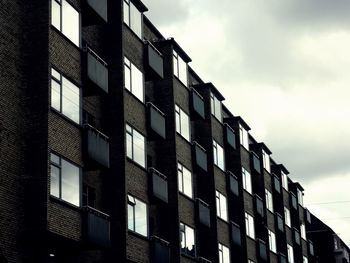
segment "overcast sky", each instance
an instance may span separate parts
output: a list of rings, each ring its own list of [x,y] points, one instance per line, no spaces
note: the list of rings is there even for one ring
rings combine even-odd
[[[299,181],[305,187],[305,202],[310,210],[322,219],[350,246],[350,201],[350,186],[350,121],[350,90],[350,0],[223,0],[219,1],[205,0],[142,0],[150,10],[145,14],[155,25],[165,37],[173,37],[194,61],[189,64],[205,82],[212,82],[227,99],[223,102],[235,115],[241,115],[252,129],[251,134],[259,141],[265,142],[273,153],[272,158],[279,163],[283,163],[291,173],[290,177],[295,181]],[[339,202],[330,204],[318,203]]]

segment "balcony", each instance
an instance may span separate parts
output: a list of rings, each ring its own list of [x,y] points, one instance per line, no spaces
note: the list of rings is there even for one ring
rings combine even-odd
[[[93,208],[87,206],[83,208],[83,237],[85,242],[89,245],[101,247],[108,247],[110,244],[110,222],[109,215],[103,213]]]
[[[85,144],[84,142],[85,150],[85,154],[95,163],[99,165],[104,167],[109,168],[109,141],[108,143],[109,138],[105,135],[90,125],[85,123],[84,128],[84,135]]]
[[[233,222],[231,222],[231,239],[233,243],[234,244],[238,246],[241,246],[242,244],[241,237],[241,233],[240,226]]]
[[[263,240],[257,239],[258,243],[257,241],[258,254],[259,258],[263,261],[267,261],[268,257],[267,256],[267,249],[266,244]]]
[[[163,139],[166,139],[166,125],[165,114],[160,110],[153,104],[149,102],[148,101],[147,105],[149,108],[149,128],[155,133]]]
[[[151,179],[151,187],[153,195],[157,198],[161,200],[166,203],[168,203],[168,186],[167,177],[155,169],[151,167],[152,168],[149,168]]]
[[[251,156],[252,156],[253,167],[256,172],[260,174],[261,172],[261,165],[260,158],[253,152],[251,152]]]
[[[205,119],[205,110],[203,97],[194,89],[192,87],[192,107],[194,112],[199,116],[204,119]]]
[[[226,140],[227,144],[231,146],[234,149],[236,149],[236,138],[234,130],[226,123],[225,124],[225,128]]]
[[[207,157],[206,150],[200,145],[196,142],[194,140],[193,144],[194,146],[194,150],[196,165],[199,167],[203,170],[207,172]]]
[[[200,223],[208,227],[210,227],[210,212],[209,205],[200,199],[198,198],[197,197],[198,215],[198,219]]]
[[[169,263],[170,261],[170,251],[169,242],[166,241],[158,237],[154,236],[153,235],[151,239],[152,241],[152,262],[155,263]]]
[[[86,11],[85,9],[83,13],[84,15],[83,17],[84,25],[89,25],[107,23],[108,21],[107,11],[108,9],[107,0],[87,0],[87,6]]]
[[[145,44],[146,60],[146,64],[148,69],[146,75],[146,80],[149,80],[162,79],[164,75],[163,71],[164,69],[163,61],[163,57],[161,53],[148,41],[146,41]]]
[[[100,93],[104,94],[108,93],[108,72],[107,63],[103,60],[92,50],[88,47],[85,47],[84,49],[86,56],[85,55],[86,63],[86,73],[87,83],[86,88],[84,91],[84,95],[95,95]]]

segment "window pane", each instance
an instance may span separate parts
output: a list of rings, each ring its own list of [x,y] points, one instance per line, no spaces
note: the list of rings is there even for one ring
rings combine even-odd
[[[133,158],[132,151],[132,138],[131,134],[127,133],[126,136],[126,145],[127,157],[132,158]]]
[[[65,78],[62,78],[62,113],[77,123],[80,123],[80,89],[71,82]]]
[[[176,125],[176,132],[181,133],[181,131],[180,126],[181,128],[180,123],[180,113],[176,111],[175,115]]]
[[[173,52],[173,67],[174,75],[178,77],[179,76],[178,63],[177,53]]]
[[[179,56],[178,60],[179,66],[179,78],[184,85],[187,86],[187,65]]]
[[[78,167],[70,163],[63,160],[62,161],[62,199],[75,205],[78,206],[80,205],[80,172]]]
[[[223,246],[223,263],[230,263],[230,254],[229,249],[225,246]]]
[[[63,34],[67,36],[72,42],[78,46],[79,46],[80,42],[80,23],[79,12],[75,9],[65,0],[63,0],[62,3],[62,30]]]
[[[184,183],[184,193],[188,196],[192,198],[192,175],[190,171],[183,167],[183,177]]]
[[[130,1],[130,26],[133,31],[141,38],[142,36],[142,18],[141,13]]]
[[[52,79],[51,82],[51,106],[55,109],[61,112],[60,99],[61,97],[60,84],[56,81]]]
[[[51,73],[52,77],[57,78],[55,79],[60,80],[61,78],[61,74],[57,71],[55,69],[51,68]]]
[[[226,197],[224,195],[220,195],[221,198],[220,199],[221,214],[221,218],[225,220],[227,220],[227,204]]]
[[[180,113],[181,121],[181,133],[184,138],[189,141],[190,139],[190,135],[189,122],[189,118],[187,114],[181,110],[181,115]]]
[[[59,173],[60,169],[53,165],[51,165],[50,183],[50,194],[54,196],[59,198]]]
[[[130,21],[129,18],[129,4],[127,4],[124,0],[123,2],[123,11],[124,9],[123,13],[124,23],[127,23],[125,24],[130,25],[129,22]]]
[[[139,133],[137,131],[133,130],[133,151],[134,157],[133,155],[133,160],[142,166],[145,167],[145,140],[143,136]]]
[[[125,65],[124,66],[124,84],[126,89],[130,91],[131,91],[131,81],[130,83],[131,76],[131,72],[130,68]]]
[[[129,204],[128,205],[128,229],[134,231],[135,231],[134,226],[134,206]]]
[[[146,236],[147,236],[147,209],[146,204],[138,200],[136,200],[135,211],[135,231],[140,234]]]
[[[225,169],[225,165],[224,154],[223,148],[219,145],[217,145],[218,161],[218,166],[223,170]]]
[[[50,153],[50,161],[58,165],[60,165],[60,157],[52,153]]]
[[[215,97],[214,97],[215,117],[219,120],[221,121],[221,102]]]
[[[61,30],[61,17],[60,12],[61,8],[60,4],[58,4],[55,0],[51,0],[51,24],[59,30]]]
[[[186,247],[188,251],[189,255],[195,256],[195,245],[194,230],[191,228],[187,226],[186,225],[185,231],[186,229]]]
[[[131,65],[132,71],[132,75],[131,73],[132,78],[131,82],[132,80],[131,86],[132,92],[137,98],[143,102],[144,101],[144,97],[143,78],[143,74],[138,68],[133,65]]]

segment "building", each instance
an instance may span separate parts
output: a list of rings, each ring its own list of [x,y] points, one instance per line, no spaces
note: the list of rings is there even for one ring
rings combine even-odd
[[[0,45],[1,49],[0,114],[0,262],[150,262],[154,263],[181,262],[291,262],[312,262],[314,255],[305,227],[306,214],[302,203],[303,187],[288,177],[288,170],[270,157],[272,153],[264,143],[257,142],[249,133],[250,128],[242,118],[231,113],[223,104],[224,97],[212,83],[205,83],[188,64],[192,60],[174,39],[165,39],[152,23],[142,14],[148,10],[140,0],[60,0],[12,1],[8,0],[0,4]]]
[[[307,222],[306,226],[307,234],[313,244],[314,248],[314,252],[316,256],[313,262],[324,263],[349,263],[350,261],[349,256],[350,252],[349,248],[333,230],[314,215],[308,212],[307,215]]]

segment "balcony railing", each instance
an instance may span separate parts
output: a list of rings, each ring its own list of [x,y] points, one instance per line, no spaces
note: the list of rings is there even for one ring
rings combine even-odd
[[[151,188],[154,196],[163,201],[166,203],[168,203],[168,186],[167,177],[155,169],[151,167],[149,170],[151,178]]]
[[[85,206],[87,207],[83,207],[83,235],[84,241],[91,245],[102,247],[108,247],[110,244],[110,219],[108,215],[91,207]]]
[[[148,67],[148,71],[146,75],[147,78],[151,80],[152,79],[162,79],[164,75],[163,55],[153,46],[151,42],[147,41],[145,41],[146,57],[146,64]]]
[[[161,138],[166,139],[166,125],[165,114],[160,110],[153,104],[149,102],[147,104],[149,108],[149,125],[152,130],[153,131],[161,137]]]
[[[158,237],[154,236],[153,235],[151,239],[152,241],[152,262],[155,263],[169,263],[170,261],[170,251],[169,242],[166,241]]]
[[[87,0],[88,5],[106,22],[108,21],[107,16],[107,0]]]
[[[87,78],[93,83],[89,83],[89,84],[93,84],[88,87],[90,89],[89,92],[85,91],[85,94],[90,93],[94,94],[99,92],[108,93],[108,72],[107,63],[102,59],[92,50],[88,47],[85,47],[84,50],[86,54],[86,62],[87,72],[86,70]]]
[[[88,157],[100,165],[109,168],[109,141],[108,143],[109,138],[105,135],[90,125],[85,123],[84,127],[85,133],[85,143],[86,153]]]

